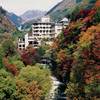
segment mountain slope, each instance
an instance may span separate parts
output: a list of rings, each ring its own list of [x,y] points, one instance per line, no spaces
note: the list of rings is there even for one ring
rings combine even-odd
[[[13,23],[16,27],[19,27],[20,26],[22,22],[22,18],[13,13],[11,13],[7,12],[7,16]]]
[[[6,14],[7,13],[1,6],[0,8],[0,33],[3,32],[1,33],[6,32],[11,32],[15,30],[16,30],[16,28],[14,24],[9,20]]]
[[[35,19],[39,18],[45,15],[46,11],[34,10],[30,10],[28,11],[27,11],[23,14],[20,16],[24,21],[25,22]]]
[[[50,15],[53,20],[55,21],[56,20],[60,20],[67,15],[65,14],[67,13],[69,8],[72,8],[76,6],[77,4],[78,3],[82,1],[83,0],[64,0],[60,2],[56,5],[49,11],[48,11],[46,15]]]
[[[49,14],[55,12],[59,10],[63,10],[67,8],[69,8],[75,5],[76,3],[76,1],[74,0],[64,0],[62,1],[55,6],[49,11],[46,13]]]

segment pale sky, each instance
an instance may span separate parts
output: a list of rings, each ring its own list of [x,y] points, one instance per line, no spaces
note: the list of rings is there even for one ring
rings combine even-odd
[[[48,11],[50,9],[59,2],[63,0],[0,0],[0,5],[2,5],[2,7],[6,9],[6,10],[10,12],[14,12],[15,14],[20,15],[24,13],[25,11],[30,10],[41,10]]]

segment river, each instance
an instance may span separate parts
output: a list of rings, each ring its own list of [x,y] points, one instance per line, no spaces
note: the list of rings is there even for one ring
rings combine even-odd
[[[50,75],[52,76],[50,77],[52,82],[52,86],[48,94],[45,99],[46,100],[66,100],[66,97],[63,90],[65,87],[64,83],[60,82],[54,75]],[[42,61],[42,63],[40,64],[44,65],[44,68],[47,68],[46,65],[49,66],[50,69],[54,68],[50,66],[52,65],[53,67],[52,62],[49,62],[51,61],[46,58],[43,58]]]
[[[52,85],[50,92],[49,91],[47,98],[46,96],[45,100],[66,100],[66,97],[62,96],[61,98],[61,89],[60,91],[59,87],[65,85],[58,80],[57,79],[56,77],[52,76],[51,75]]]

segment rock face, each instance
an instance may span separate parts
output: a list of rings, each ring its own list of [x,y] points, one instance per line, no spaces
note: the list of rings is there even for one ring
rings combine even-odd
[[[14,24],[9,20],[6,14],[6,12],[1,6],[0,9],[0,30],[2,30],[4,32],[11,32],[15,30],[16,30],[16,28]]]

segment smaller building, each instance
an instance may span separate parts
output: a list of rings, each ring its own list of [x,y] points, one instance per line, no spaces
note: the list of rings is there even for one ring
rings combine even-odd
[[[19,38],[18,43],[18,49],[20,50],[24,50],[25,48],[25,38]]]
[[[70,21],[69,20],[68,18],[63,18],[60,22],[56,23],[55,24],[55,34],[56,32],[55,36],[56,38],[59,34],[60,33],[61,33],[63,28],[67,28],[65,27],[68,26]]]
[[[56,38],[59,34],[60,32],[61,34],[62,30],[62,23],[55,23],[55,34],[56,32],[55,36]]]
[[[69,26],[69,19],[65,17],[66,18],[64,18],[59,22],[62,23],[63,27],[65,26],[65,28],[68,24]]]

